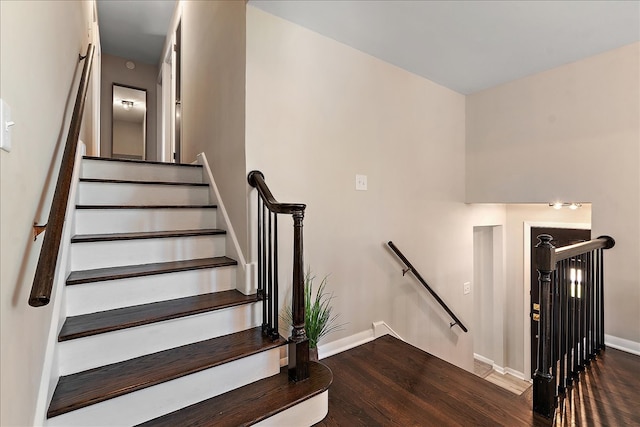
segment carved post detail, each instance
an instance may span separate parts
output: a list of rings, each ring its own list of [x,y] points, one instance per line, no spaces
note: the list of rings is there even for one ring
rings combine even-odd
[[[304,211],[300,210],[293,213],[294,227],[293,270],[292,316],[293,318],[292,333],[289,339],[288,364],[289,379],[293,381],[299,381],[309,378],[308,364],[309,360],[309,342],[305,330],[304,272],[303,251],[303,223]]]
[[[533,406],[534,412],[548,419],[552,419],[555,412],[556,403],[555,392],[555,379],[551,367],[551,348],[553,336],[552,329],[552,276],[555,269],[554,251],[555,247],[551,244],[552,236],[544,234],[537,237],[539,241],[535,248],[535,260],[539,278],[540,318],[538,334],[537,368],[534,375],[533,388]]]

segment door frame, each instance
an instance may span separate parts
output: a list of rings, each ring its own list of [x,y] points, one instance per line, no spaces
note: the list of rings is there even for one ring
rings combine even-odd
[[[591,229],[591,223],[548,222],[534,221],[524,221],[523,225],[524,239],[523,281],[524,285],[523,296],[524,327],[523,331],[524,351],[524,374],[525,380],[531,380],[531,337],[530,312],[531,301],[530,297],[531,285],[531,227],[562,228],[585,229]]]

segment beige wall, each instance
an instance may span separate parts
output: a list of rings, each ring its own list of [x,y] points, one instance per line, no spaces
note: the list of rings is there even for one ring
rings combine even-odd
[[[46,222],[62,150],[66,137],[82,65],[78,60],[78,54],[86,52],[89,17],[85,14],[91,9],[80,2],[37,2],[1,1],[0,6],[0,96],[11,106],[12,118],[16,123],[12,130],[12,152],[0,151],[0,249],[1,407],[0,426],[27,426],[33,423],[37,396],[41,377],[46,342],[52,315],[51,306],[32,308],[27,303],[42,239],[33,243],[32,228],[34,219],[42,223]]]
[[[157,66],[134,61],[137,66],[132,70],[127,69],[125,65],[127,59],[102,53],[101,106],[101,122],[100,126],[101,140],[101,156],[110,157],[112,153],[112,87],[114,83],[133,87],[147,91],[147,131],[146,160],[157,160],[159,143],[157,101],[157,80],[159,71]]]
[[[493,88],[467,97],[467,202],[530,202],[575,201],[592,203],[593,236],[608,234],[616,239],[616,247],[606,254],[606,274],[605,317],[607,334],[634,342],[640,343],[640,225],[640,44],[636,43],[542,73]]]
[[[247,212],[245,158],[245,1],[240,1],[182,2],[182,104],[183,120],[181,161],[185,163],[195,162],[197,154],[205,152],[215,180],[237,236],[241,250],[247,254]]]
[[[328,338],[328,342],[371,328],[372,321],[385,320],[407,341],[470,370],[472,366],[472,337],[457,328],[450,329],[448,316],[409,275],[402,277],[402,266],[384,244],[393,239],[447,303],[467,324],[473,320],[473,297],[463,294],[463,283],[472,280],[473,225],[497,222],[503,208],[465,206],[464,201],[465,100],[464,96],[315,33],[249,6],[247,10],[247,83],[246,138],[247,170],[260,169],[278,200],[308,204],[304,225],[305,261],[320,278],[329,273],[328,290],[335,292],[334,307],[347,324],[344,330]],[[291,249],[291,219],[281,220],[281,247]],[[290,260],[284,255],[281,261],[282,283],[290,284]],[[355,174],[368,175],[368,191],[355,191]]]

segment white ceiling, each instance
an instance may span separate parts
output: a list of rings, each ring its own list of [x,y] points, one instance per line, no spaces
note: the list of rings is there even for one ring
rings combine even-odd
[[[640,40],[640,1],[631,1],[370,1],[360,0],[324,1],[320,0],[292,1],[250,0],[249,4],[353,47],[461,93],[468,94],[546,70]]]
[[[342,0],[338,1],[318,0],[295,1],[285,0],[250,0],[249,4],[334,39],[464,94],[472,93],[640,40],[640,1],[458,1]],[[175,0],[97,0],[102,51],[106,53],[151,64],[158,64],[175,5]]]
[[[154,65],[159,64],[165,39],[174,11],[176,0],[97,0],[98,23],[100,31],[101,52]]]

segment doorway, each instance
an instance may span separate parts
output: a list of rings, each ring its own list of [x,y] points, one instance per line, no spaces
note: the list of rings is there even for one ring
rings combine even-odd
[[[536,368],[536,364],[538,343],[538,331],[539,319],[535,315],[539,314],[539,303],[540,301],[538,284],[538,273],[536,269],[534,258],[534,249],[538,242],[537,236],[543,234],[547,234],[552,236],[551,244],[556,248],[590,240],[591,238],[591,230],[587,228],[573,228],[543,227],[530,227],[530,267],[529,271],[530,279],[530,294],[529,317],[530,341],[530,373],[533,377]]]
[[[181,163],[181,132],[182,114],[181,91],[181,22],[180,20],[176,28],[174,50],[174,59],[173,61],[174,73],[173,72],[174,80],[175,105],[174,114],[174,147],[173,160],[177,163]]]
[[[505,239],[503,226],[475,226],[473,230],[473,283],[472,292],[474,308],[473,347],[474,359],[489,365],[498,373],[504,374],[506,365],[505,354],[505,306],[506,300],[504,247]]]

